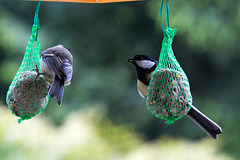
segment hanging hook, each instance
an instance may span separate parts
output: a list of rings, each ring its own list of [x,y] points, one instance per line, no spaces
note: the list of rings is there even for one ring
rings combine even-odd
[[[166,5],[167,19],[167,27],[171,28],[170,27],[170,18],[169,5],[168,1],[170,0],[167,0]]]
[[[161,3],[160,11],[160,15],[162,26],[163,33],[166,35],[166,32],[163,24],[162,13],[164,2],[164,0],[162,0]]]
[[[163,22],[162,13],[164,4],[164,0],[162,0],[161,3],[160,12],[160,16],[162,25],[162,29],[165,36],[167,36],[166,31],[164,27]],[[169,5],[168,1],[170,0],[167,0],[166,3],[166,9],[167,23],[167,27],[171,28],[170,27],[170,18]]]
[[[38,26],[37,27],[36,33],[36,37],[35,41],[37,41],[38,37],[38,32],[40,27],[39,16],[38,15],[41,3],[41,0],[36,0],[38,1],[35,14],[34,19],[34,25]]]

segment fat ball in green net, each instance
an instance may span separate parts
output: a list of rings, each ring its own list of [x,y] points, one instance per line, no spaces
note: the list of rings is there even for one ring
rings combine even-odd
[[[41,75],[36,78],[37,74],[34,70],[35,67],[40,68],[40,51],[41,47],[37,35],[38,26],[33,24],[32,30],[32,34],[27,45],[23,59],[19,69],[12,82],[9,87],[6,97],[6,100],[8,107],[13,114],[19,117],[21,117],[18,122],[20,123],[23,120],[29,119],[37,115],[43,111],[48,104],[49,96],[47,95],[49,87],[49,84],[45,80],[42,75]]]
[[[147,107],[150,111],[153,114],[157,117],[168,121],[165,123],[170,124],[187,114],[187,113],[191,107],[192,103],[192,96],[190,91],[190,87],[188,79],[173,53],[172,46],[173,39],[176,33],[176,30],[166,26],[166,29],[162,43],[162,46],[160,54],[158,66],[156,68],[153,74],[147,90],[147,96],[146,103]]]

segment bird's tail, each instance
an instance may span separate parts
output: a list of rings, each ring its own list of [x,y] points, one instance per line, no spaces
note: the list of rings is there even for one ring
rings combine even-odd
[[[59,79],[58,76],[55,76],[55,77],[51,86],[48,93],[51,98],[52,98],[56,97],[58,104],[61,106],[63,96],[64,90],[64,81],[63,79]]]
[[[187,114],[187,116],[197,124],[210,136],[214,139],[215,139],[219,136],[218,135],[222,133],[222,131],[221,127],[206,116],[202,113],[196,108],[193,105]]]

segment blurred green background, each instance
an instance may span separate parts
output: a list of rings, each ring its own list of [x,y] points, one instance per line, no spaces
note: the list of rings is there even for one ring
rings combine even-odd
[[[70,48],[74,58],[74,73],[71,85],[65,88],[63,103],[59,108],[55,99],[51,99],[46,109],[39,115],[19,125],[16,117],[12,115],[6,106],[5,97],[8,88],[20,65],[31,31],[36,6],[36,2],[29,2],[13,0],[0,0],[0,129],[0,160],[45,159],[54,160],[76,160],[80,159],[89,160],[147,160],[151,159],[156,160],[164,159],[173,160],[229,160],[240,159],[240,138],[239,134],[240,130],[240,100],[239,96],[240,82],[240,52],[240,1],[234,0],[227,1],[209,0],[196,1],[190,0],[170,1],[171,27],[177,28],[178,32],[173,44],[174,53],[189,79],[194,102],[193,104],[222,127],[224,133],[216,140],[212,139],[188,118],[184,117],[171,125],[166,125],[163,120],[158,119],[149,112],[145,105],[145,101],[138,94],[136,87],[136,72],[133,66],[125,62],[125,58],[130,58],[137,54],[145,54],[157,59],[161,48],[161,42],[163,37],[159,14],[160,0],[152,0],[148,1],[104,4],[89,4],[42,2],[39,14],[41,27],[39,33],[40,42],[43,50],[58,44],[62,44]]]

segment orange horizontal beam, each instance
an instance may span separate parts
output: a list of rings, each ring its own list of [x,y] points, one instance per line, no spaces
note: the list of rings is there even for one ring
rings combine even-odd
[[[120,2],[135,1],[143,1],[141,0],[40,0],[42,1],[61,2],[66,2],[81,3],[111,3]],[[35,0],[26,0],[29,1],[37,1]]]

